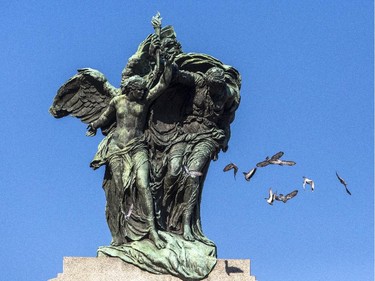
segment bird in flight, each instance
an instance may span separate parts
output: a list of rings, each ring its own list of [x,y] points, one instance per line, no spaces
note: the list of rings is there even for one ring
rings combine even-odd
[[[269,188],[269,194],[268,198],[265,198],[267,202],[269,205],[273,205],[273,203],[276,197],[276,195],[277,194],[273,193],[272,188]]]
[[[296,196],[298,192],[298,190],[295,190],[293,191],[288,194],[284,196],[285,195],[281,194],[275,196],[275,200],[279,201],[283,201],[281,202],[285,203],[289,200]]]
[[[203,173],[198,171],[190,170],[189,169],[186,165],[183,165],[184,170],[185,174],[186,174],[191,177],[194,178],[196,178],[203,175]]]
[[[267,166],[271,164],[283,166],[284,165],[292,166],[296,164],[296,162],[292,161],[281,160],[280,158],[284,155],[284,152],[281,151],[277,153],[270,158],[267,156],[265,160],[260,162],[255,165],[258,167],[263,167]]]
[[[348,190],[347,185],[347,184],[344,179],[339,176],[337,172],[336,171],[336,175],[339,180],[341,184],[343,184],[345,188],[347,193],[350,195],[351,195],[351,192]]]
[[[234,177],[236,177],[236,176],[238,169],[237,165],[233,163],[230,163],[224,167],[223,171],[226,172],[233,169],[234,173]]]
[[[314,181],[304,176],[303,177],[303,188],[305,191],[306,184],[310,185],[311,187],[311,191],[314,191],[315,186]]]
[[[246,181],[250,181],[250,180],[253,176],[255,173],[257,169],[256,167],[252,169],[248,172],[243,172]]]

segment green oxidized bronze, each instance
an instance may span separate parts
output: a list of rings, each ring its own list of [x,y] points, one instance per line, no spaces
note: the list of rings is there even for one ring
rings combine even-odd
[[[230,125],[233,120],[240,101],[241,77],[237,70],[208,55],[183,52],[172,26],[161,28],[161,17],[157,15],[151,19],[155,33],[150,35],[140,44],[136,53],[130,57],[123,71],[120,88],[113,87],[101,72],[90,68],[81,69],[59,89],[49,112],[56,118],[73,115],[88,125],[86,136],[94,136],[99,128],[104,136],[90,165],[94,169],[105,166],[103,186],[106,197],[106,218],[112,237],[111,245],[98,248],[98,254],[120,258],[150,272],[158,274],[170,274],[186,279],[201,279],[207,276],[216,264],[216,246],[203,233],[201,225],[200,206],[203,186],[210,162],[216,159],[219,152],[227,150],[230,137]]]

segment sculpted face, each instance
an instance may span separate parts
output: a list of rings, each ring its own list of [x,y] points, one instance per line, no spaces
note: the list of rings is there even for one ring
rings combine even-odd
[[[205,73],[206,75],[206,81],[210,88],[215,88],[213,89],[224,87],[225,85],[225,81],[224,70],[218,67],[212,67]]]
[[[141,77],[137,75],[131,77],[126,80],[122,89],[122,93],[126,95],[130,100],[138,100],[138,101],[143,99],[148,91],[145,80]]]
[[[170,55],[177,55],[181,53],[182,53],[181,46],[179,42],[175,39],[170,38],[166,38],[161,41],[161,47],[163,51],[163,52],[167,53]]]
[[[147,92],[147,88],[143,85],[138,84],[133,87],[133,88],[130,92],[131,96],[132,95],[135,100],[142,100],[145,96]]]
[[[224,72],[224,70],[218,67],[213,67],[208,70],[207,69],[206,76],[208,81],[217,82],[225,81]]]

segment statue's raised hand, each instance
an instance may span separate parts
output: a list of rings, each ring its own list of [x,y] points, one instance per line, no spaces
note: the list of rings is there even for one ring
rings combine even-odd
[[[163,74],[160,79],[161,79],[164,84],[167,85],[169,84],[172,78],[173,70],[175,67],[177,70],[178,66],[174,63],[173,64],[174,58],[176,56],[169,56],[167,57],[169,58],[165,57],[164,64],[164,70]]]

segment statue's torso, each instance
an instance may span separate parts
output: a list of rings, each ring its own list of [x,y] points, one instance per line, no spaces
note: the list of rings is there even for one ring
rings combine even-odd
[[[116,119],[117,123],[115,131],[113,135],[114,144],[121,148],[125,146],[128,142],[137,137],[142,136],[145,127],[146,117],[146,113],[147,105],[142,101],[138,102],[129,100],[123,95],[116,98],[114,104],[116,111]]]

